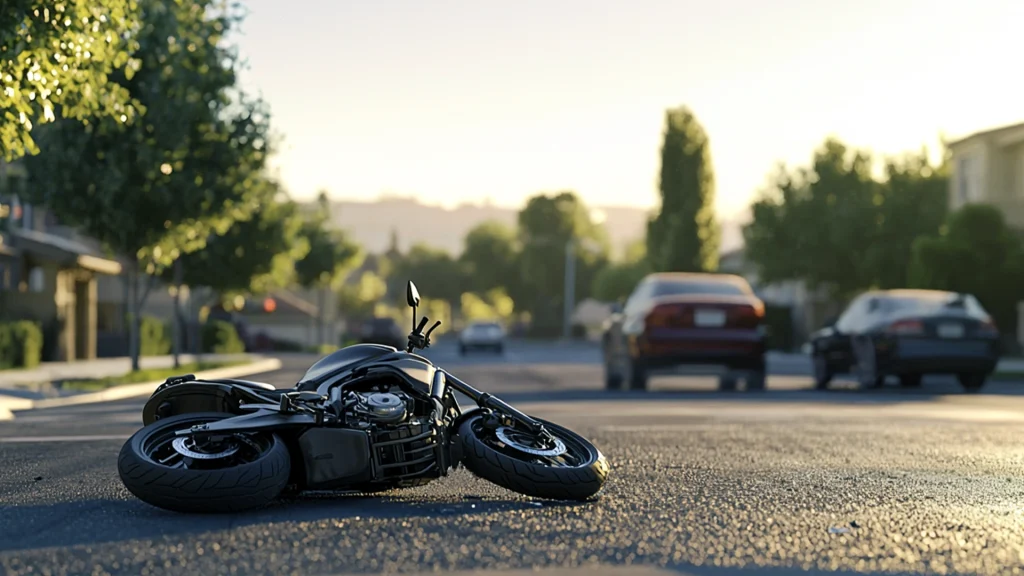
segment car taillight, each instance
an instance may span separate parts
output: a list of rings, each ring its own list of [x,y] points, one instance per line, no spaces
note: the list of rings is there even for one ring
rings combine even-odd
[[[924,331],[924,326],[920,321],[914,320],[902,320],[892,323],[887,329],[888,334],[909,335],[922,334]]]
[[[984,322],[979,326],[978,331],[979,335],[993,337],[999,337],[999,331],[997,325],[991,320],[987,320],[989,321]]]

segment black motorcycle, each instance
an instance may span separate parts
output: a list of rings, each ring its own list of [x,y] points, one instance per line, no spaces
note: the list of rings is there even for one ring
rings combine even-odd
[[[155,391],[143,408],[143,427],[128,440],[119,454],[118,469],[122,482],[137,498],[158,507],[181,512],[232,512],[264,506],[285,491],[328,490],[370,492],[424,485],[462,464],[475,475],[513,491],[533,497],[564,500],[585,500],[597,494],[610,470],[604,455],[587,439],[561,426],[528,416],[490,394],[475,389],[413,351],[430,346],[430,334],[442,323],[438,320],[424,333],[429,318],[416,319],[420,297],[414,283],[408,282],[407,297],[414,321],[405,351],[384,345],[357,343],[316,361],[293,389],[277,390],[272,385],[236,379],[198,380],[192,375],[170,378]],[[453,393],[457,391],[475,401],[477,408],[463,413]]]

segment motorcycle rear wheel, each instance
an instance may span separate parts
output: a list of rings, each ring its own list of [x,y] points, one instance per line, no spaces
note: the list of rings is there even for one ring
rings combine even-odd
[[[211,422],[235,416],[227,413],[189,413],[161,419],[137,431],[123,446],[118,459],[119,476],[128,490],[142,501],[157,507],[177,512],[194,513],[215,513],[234,512],[261,507],[272,501],[285,489],[290,475],[290,461],[288,449],[277,435],[269,433],[231,434],[217,445],[188,437],[188,443],[175,449],[175,431],[198,424]],[[182,455],[178,448],[196,456],[191,458]]]
[[[591,442],[567,428],[539,419],[548,431],[565,446],[565,454],[554,459],[524,452],[518,441],[503,442],[496,432],[483,426],[484,418],[483,413],[468,418],[459,426],[459,435],[463,444],[463,464],[475,475],[512,491],[532,497],[559,500],[588,500],[600,491],[608,477],[609,466],[605,457]],[[523,431],[505,429],[504,439],[508,441],[511,433],[524,440],[529,435]]]

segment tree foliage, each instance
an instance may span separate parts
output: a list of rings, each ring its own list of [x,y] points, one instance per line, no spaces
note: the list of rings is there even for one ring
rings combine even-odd
[[[396,280],[401,281],[403,288],[400,301],[404,302],[404,287],[406,282],[411,280],[417,284],[423,299],[443,300],[451,304],[458,304],[465,289],[465,275],[461,264],[445,250],[418,243],[411,247],[409,251],[393,263],[392,275]]]
[[[299,236],[302,223],[296,204],[286,198],[283,202],[279,197],[282,193],[275,181],[268,179],[257,185],[258,201],[257,208],[248,216],[235,222],[227,231],[208,240],[204,249],[182,256],[183,283],[190,286],[205,286],[224,296],[240,293],[265,293],[274,288],[285,287],[295,279],[296,262],[302,260],[310,250],[308,240]]]
[[[647,252],[653,268],[660,271],[712,271],[717,269],[720,229],[714,214],[715,182],[707,135],[691,111],[686,106],[666,111],[664,139],[661,151],[661,167],[659,187],[661,202],[660,212],[648,223]]]
[[[117,252],[137,258],[144,269],[155,272],[171,263],[181,254],[201,249],[209,236],[224,232],[236,218],[244,218],[255,206],[250,192],[261,178],[266,158],[269,117],[261,104],[235,92],[235,63],[233,50],[225,46],[222,38],[236,18],[214,12],[212,0],[184,0],[172,3],[143,0],[144,23],[137,33],[141,66],[135,75],[118,80],[146,109],[146,114],[130,125],[109,117],[85,123],[63,120],[44,127],[38,133],[42,154],[26,158],[26,167],[35,185],[29,187],[29,201],[45,205],[65,224],[76,226]]]
[[[466,291],[485,292],[497,288],[503,288],[509,291],[515,292],[520,282],[519,267],[519,252],[515,230],[497,221],[488,221],[480,224],[469,231],[464,240],[464,249],[460,258],[466,275]]]
[[[317,203],[317,210],[303,222],[298,235],[308,246],[308,253],[294,264],[298,283],[307,288],[323,288],[337,286],[349,271],[358,266],[364,257],[362,249],[345,233],[330,226],[329,204],[326,194],[322,192]]]
[[[970,204],[951,214],[940,234],[920,237],[914,242],[909,277],[911,287],[947,290],[975,295],[1004,329],[1015,330],[1016,305],[1024,288],[1024,250],[1018,237],[1007,225],[999,209],[990,205]]]
[[[886,161],[886,180],[878,182],[871,175],[872,157],[863,151],[852,150],[837,140],[829,138],[816,152],[810,168],[791,170],[781,166],[770,188],[751,207],[752,221],[743,229],[747,259],[756,265],[760,279],[766,283],[789,280],[804,280],[811,289],[825,287],[837,301],[872,287],[894,288],[906,285],[911,246],[918,235],[936,233],[945,213],[947,184],[945,170],[930,166],[924,153]]]
[[[139,69],[140,61],[131,55],[139,48],[140,9],[134,0],[68,0],[61,2],[42,0],[6,0],[0,4],[0,77],[4,88],[0,93],[0,108],[4,115],[0,128],[0,155],[7,161],[39,151],[30,133],[34,125],[56,120],[59,115],[64,118],[82,120],[95,116],[104,116],[119,122],[133,122],[138,111],[143,109],[117,77],[130,78]]]
[[[571,241],[575,243],[576,263],[576,301],[589,296],[595,275],[608,261],[608,244],[604,229],[593,222],[584,204],[572,191],[548,195],[541,194],[531,197],[518,215],[519,239],[522,249],[519,269],[523,284],[522,294],[513,294],[518,308],[528,310],[537,318],[542,317],[551,322],[560,323],[562,315],[567,244]]]
[[[641,280],[652,271],[644,250],[644,242],[631,244],[625,253],[624,258],[601,269],[595,277],[592,291],[595,298],[605,302],[612,302],[622,300],[629,296]]]

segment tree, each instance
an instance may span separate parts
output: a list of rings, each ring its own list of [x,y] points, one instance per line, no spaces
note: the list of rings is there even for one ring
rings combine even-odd
[[[1024,288],[1024,250],[1018,237],[1008,227],[1001,212],[991,205],[970,204],[950,215],[941,234],[921,237],[914,243],[909,276],[911,287],[945,290],[973,294],[989,311],[1004,330],[1016,330],[1016,305]]]
[[[714,213],[715,184],[708,137],[692,112],[686,106],[666,111],[664,139],[661,151],[661,167],[659,188],[661,199],[660,213],[648,222],[647,251],[653,269],[660,271],[712,271],[717,269],[720,232]]]
[[[461,264],[443,249],[435,248],[418,242],[410,248],[409,252],[393,263],[392,277],[403,285],[410,280],[416,283],[424,299],[443,300],[451,304],[459,304],[465,285],[465,276]],[[404,290],[400,301],[404,302]]]
[[[528,310],[533,316],[538,330],[552,331],[562,323],[565,288],[566,247],[572,241],[576,257],[575,302],[588,296],[596,274],[607,262],[608,244],[604,229],[593,223],[585,206],[572,191],[548,195],[541,194],[531,197],[518,216],[518,233],[521,246],[520,273],[523,284],[523,293],[511,295],[517,303],[517,308]]]
[[[595,277],[592,291],[594,297],[602,301],[609,302],[619,301],[629,296],[641,280],[647,275],[651,273],[650,265],[646,258],[643,241],[631,245],[621,261],[613,263],[601,269]]]
[[[0,127],[0,151],[4,160],[11,161],[28,153],[38,153],[38,148],[31,135],[34,125],[56,120],[58,116],[84,121],[93,116],[104,116],[122,122],[133,122],[138,110],[145,110],[116,78],[120,75],[129,78],[139,69],[140,61],[131,57],[139,44],[136,34],[140,26],[140,11],[135,0],[70,0],[62,3],[40,0],[5,0],[0,6],[0,74],[5,90],[0,91],[0,109],[5,113]]]
[[[812,168],[790,171],[781,166],[772,186],[751,207],[753,219],[743,230],[747,259],[756,265],[760,279],[766,283],[789,280],[804,280],[812,290],[824,286],[834,298],[841,299],[874,285],[877,276],[871,262],[863,256],[874,240],[879,213],[875,200],[881,198],[879,188],[870,175],[871,158],[865,153],[852,151],[836,140],[830,138],[815,154]]]
[[[906,286],[914,241],[919,237],[936,235],[948,214],[948,162],[936,167],[930,166],[926,150],[919,154],[910,154],[886,161],[886,179],[879,188],[873,203],[878,207],[877,226],[872,244],[866,252],[866,258],[875,274],[875,284],[882,289],[900,288]]]
[[[318,308],[317,329],[319,342],[324,344],[324,327],[327,292],[333,287],[337,287],[349,271],[359,266],[364,256],[361,248],[342,231],[330,227],[330,218],[329,203],[326,192],[321,192],[318,198],[316,212],[301,225],[299,236],[309,245],[308,253],[294,264],[298,283],[305,288],[318,291]]]
[[[347,282],[338,288],[338,307],[345,312],[347,319],[360,319],[374,315],[375,310],[385,296],[387,287],[383,278],[371,271],[363,271],[354,282]]]
[[[518,291],[520,281],[519,266],[519,252],[515,230],[498,221],[487,221],[476,226],[467,233],[464,242],[464,249],[460,258],[467,276],[466,291],[485,292],[497,288],[502,288],[508,293],[514,293]]]
[[[29,201],[47,206],[63,223],[79,227],[115,252],[131,257],[130,336],[133,369],[138,369],[138,334],[141,310],[156,275],[182,255],[203,248],[208,237],[222,233],[237,219],[245,217],[256,207],[251,193],[262,176],[268,150],[269,117],[260,101],[251,101],[234,89],[236,61],[234,50],[224,44],[224,36],[237,19],[233,14],[215,12],[213,0],[181,0],[171,3],[147,0],[140,3],[144,23],[137,32],[139,71],[116,80],[147,110],[139,121],[129,124],[110,117],[82,123],[64,120],[40,128],[38,138],[42,154],[26,157],[26,167],[35,185],[29,187]],[[140,289],[138,277],[149,273],[151,281]]]

